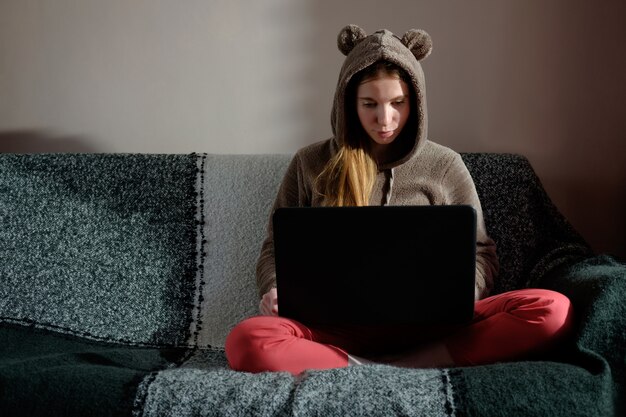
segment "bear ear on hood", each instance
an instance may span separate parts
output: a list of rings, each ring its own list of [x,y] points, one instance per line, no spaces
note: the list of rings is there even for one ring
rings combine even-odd
[[[365,31],[357,25],[351,24],[344,27],[340,32],[337,39],[337,44],[339,49],[343,54],[347,56],[354,47],[367,36]]]
[[[419,61],[425,58],[431,53],[432,49],[432,41],[428,33],[420,29],[409,29],[403,36],[401,40],[404,45],[411,51],[418,61]]]

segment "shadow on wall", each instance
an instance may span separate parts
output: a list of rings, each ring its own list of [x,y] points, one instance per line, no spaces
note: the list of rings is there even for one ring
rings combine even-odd
[[[90,153],[98,151],[86,143],[87,141],[79,137],[62,137],[56,136],[48,132],[35,130],[19,130],[15,131],[10,131],[0,132],[0,153]]]

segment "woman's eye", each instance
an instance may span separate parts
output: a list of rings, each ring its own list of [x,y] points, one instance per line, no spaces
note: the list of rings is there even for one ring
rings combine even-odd
[[[363,106],[368,108],[372,108],[375,107],[375,103],[363,103]]]
[[[405,103],[405,101],[404,100],[401,100],[393,102],[394,105],[401,105]]]

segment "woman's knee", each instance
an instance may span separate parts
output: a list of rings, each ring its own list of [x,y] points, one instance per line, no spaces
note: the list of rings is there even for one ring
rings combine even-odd
[[[563,294],[553,291],[545,290],[549,292],[546,296],[552,301],[551,306],[551,313],[550,315],[552,319],[552,331],[556,334],[563,333],[569,331],[573,324],[573,307],[569,298]]]
[[[566,332],[571,328],[573,321],[573,310],[572,305],[568,297],[561,293],[552,290],[542,289],[527,289],[522,291],[527,299],[527,304],[519,309],[531,313],[530,319],[537,324],[543,334],[549,338],[555,337]]]
[[[255,352],[256,340],[258,338],[257,329],[262,328],[265,321],[263,316],[247,318],[236,325],[228,334],[225,341],[225,353],[230,364],[233,369],[240,370],[242,366],[242,362],[247,362],[248,357]]]
[[[225,342],[225,351],[228,362],[232,369],[244,371],[255,372],[266,370],[268,366],[267,361],[271,362],[273,358],[267,357],[272,355],[272,350],[264,348],[269,344],[277,341],[282,340],[291,335],[289,326],[285,326],[284,319],[272,316],[256,316],[244,320],[235,326],[228,335]]]

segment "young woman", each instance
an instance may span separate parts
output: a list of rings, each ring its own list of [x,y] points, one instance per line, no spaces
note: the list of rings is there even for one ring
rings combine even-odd
[[[301,148],[292,159],[276,197],[274,208],[292,206],[340,206],[470,204],[477,210],[476,298],[474,320],[466,327],[451,329],[427,329],[416,327],[330,326],[312,327],[278,315],[279,304],[276,292],[271,219],[258,262],[257,269],[261,315],[244,320],[233,329],[226,340],[226,355],[232,369],[251,372],[286,371],[297,374],[307,369],[327,369],[372,361],[408,367],[450,367],[519,359],[545,350],[568,330],[571,319],[571,308],[568,298],[558,293],[540,289],[525,289],[488,297],[498,266],[494,243],[487,235],[478,198],[473,181],[459,154],[452,150],[428,140],[424,77],[419,61],[429,54],[432,47],[430,37],[421,30],[409,30],[401,39],[385,29],[367,36],[360,27],[349,25],[342,29],[338,38],[339,49],[347,56],[340,72],[331,115],[333,138]],[[319,293],[320,304],[324,302],[324,293]]]

